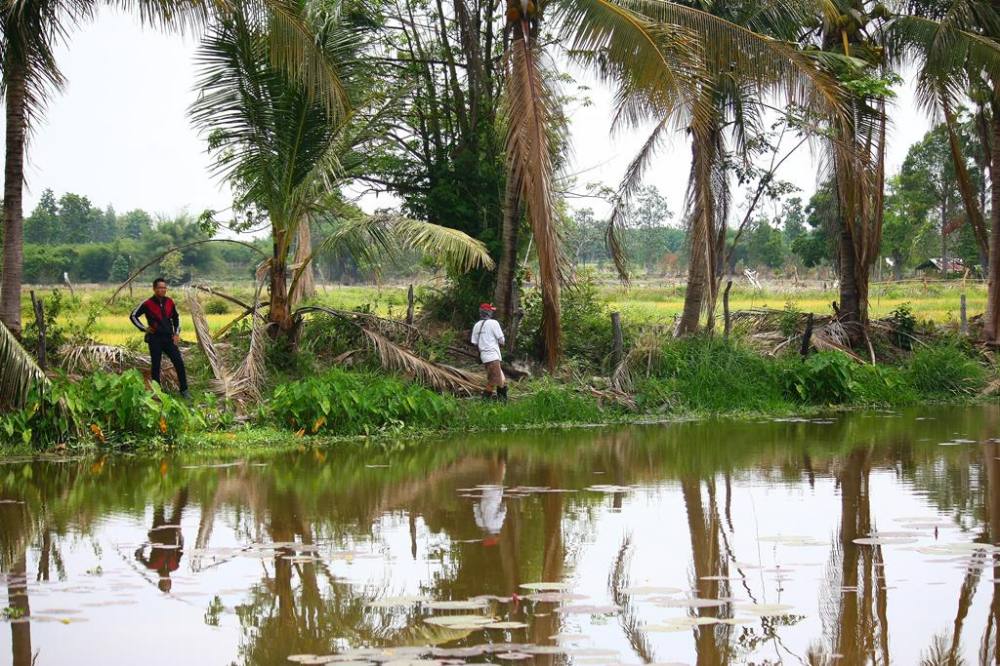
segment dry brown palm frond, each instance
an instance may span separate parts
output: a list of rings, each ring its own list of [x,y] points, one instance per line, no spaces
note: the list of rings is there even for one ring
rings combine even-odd
[[[24,405],[33,386],[48,386],[49,382],[44,372],[37,364],[35,360],[4,325],[0,323],[0,411],[11,408],[18,408]]]
[[[93,343],[78,345],[66,345],[58,350],[58,356],[63,359],[63,368],[70,373],[88,373],[98,371],[107,371],[119,373],[129,369],[138,368],[148,368],[150,363],[148,358],[125,347]]]
[[[250,347],[240,366],[234,371],[228,370],[225,360],[219,352],[210,333],[206,317],[197,296],[192,292],[188,292],[189,309],[194,325],[196,337],[213,373],[213,379],[210,384],[212,392],[235,405],[239,411],[245,410],[247,406],[258,401],[260,397],[260,389],[265,374],[264,355],[266,340],[266,322],[256,315],[260,297],[260,287],[258,287],[254,302],[253,318],[254,324],[251,332]]]
[[[553,214],[552,177],[553,171],[548,132],[552,115],[548,105],[550,101],[537,58],[537,48],[522,35],[512,43],[509,53],[506,103],[507,129],[506,148],[508,177],[514,184],[527,211],[539,262],[539,284],[541,289],[543,318],[542,329],[547,367],[554,371],[561,353],[560,288],[563,279],[561,243]]]
[[[293,316],[298,319],[302,314],[315,313],[323,313],[358,324],[363,324],[386,335],[399,336],[405,339],[408,345],[418,338],[429,338],[415,326],[401,321],[383,317],[367,312],[349,311],[317,305],[298,307]]]
[[[655,362],[660,358],[664,336],[664,332],[649,328],[639,335],[634,346],[627,353],[612,373],[611,384],[613,389],[624,394],[628,394],[634,391],[634,378],[637,373],[643,373],[648,377]]]
[[[484,392],[486,387],[473,375],[457,368],[425,360],[407,349],[394,343],[380,333],[361,326],[361,330],[369,343],[375,351],[381,364],[385,369],[401,373],[422,384],[439,391],[470,395],[476,395]]]

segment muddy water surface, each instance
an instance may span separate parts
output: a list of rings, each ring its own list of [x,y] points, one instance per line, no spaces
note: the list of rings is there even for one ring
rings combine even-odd
[[[1000,444],[1000,409],[984,407],[838,415],[826,419],[698,423],[459,437],[388,455],[351,449],[306,449],[270,456],[219,460],[179,455],[160,458],[112,456],[56,461],[0,460],[0,664],[242,664],[339,663],[343,666],[486,663],[565,664],[731,664],[1000,663]]]

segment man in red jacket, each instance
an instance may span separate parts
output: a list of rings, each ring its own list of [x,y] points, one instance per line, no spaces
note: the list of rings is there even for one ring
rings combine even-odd
[[[177,373],[181,395],[185,398],[189,397],[185,366],[180,352],[177,346],[180,339],[180,318],[173,300],[167,297],[167,281],[159,276],[153,282],[154,295],[139,305],[130,315],[131,322],[145,334],[145,340],[149,348],[151,359],[151,376],[154,381],[160,382],[162,354],[166,354],[171,361]],[[140,319],[143,315],[146,319],[146,326]]]

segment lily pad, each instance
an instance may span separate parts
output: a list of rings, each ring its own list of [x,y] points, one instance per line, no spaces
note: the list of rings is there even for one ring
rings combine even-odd
[[[739,610],[763,617],[770,616],[784,615],[795,607],[787,604],[739,604],[735,607]]]
[[[535,591],[542,592],[561,591],[570,589],[572,587],[569,583],[561,582],[534,582],[520,585],[520,588]]]
[[[424,619],[425,623],[444,627],[465,626],[471,625],[480,626],[494,622],[496,618],[488,616],[478,615],[450,615],[448,616],[439,616],[429,617]]]
[[[463,600],[441,601],[434,601],[427,604],[427,607],[433,610],[471,610],[480,609],[488,606],[488,601],[484,599],[476,600]]]
[[[482,626],[488,629],[494,629],[509,630],[527,628],[529,625],[523,622],[511,621],[500,621],[494,622]]]

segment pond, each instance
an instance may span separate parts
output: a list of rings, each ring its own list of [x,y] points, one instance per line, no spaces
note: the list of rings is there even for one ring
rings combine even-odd
[[[3,573],[0,663],[28,664],[246,664],[335,663],[345,666],[484,663],[567,664],[744,664],[985,663],[1000,659],[1000,446],[1000,410],[995,406],[842,414],[812,419],[691,422],[627,427],[468,435],[443,441],[401,442],[393,454],[340,446],[218,460],[182,454],[161,457],[113,455],[81,459],[0,461],[0,565]]]

